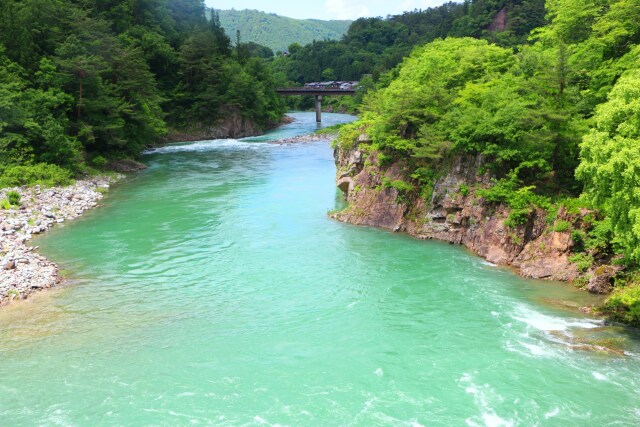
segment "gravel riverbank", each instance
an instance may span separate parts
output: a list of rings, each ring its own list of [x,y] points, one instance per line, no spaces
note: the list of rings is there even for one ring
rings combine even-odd
[[[288,138],[283,139],[270,142],[270,143],[275,144],[290,144],[310,142],[323,141],[331,141],[337,138],[337,133],[327,133],[325,134],[309,134]]]
[[[0,190],[0,200],[4,200],[8,191],[17,191],[21,196],[21,206],[4,210],[0,209],[0,307],[14,300],[23,299],[33,292],[55,286],[61,281],[58,266],[36,252],[38,248],[30,246],[29,242],[33,236],[44,232],[56,224],[77,218],[87,210],[98,206],[98,202],[112,183],[118,180],[123,176],[107,177],[103,176],[84,180],[78,180],[74,185],[63,187],[42,188],[38,186],[30,188],[9,188]]]

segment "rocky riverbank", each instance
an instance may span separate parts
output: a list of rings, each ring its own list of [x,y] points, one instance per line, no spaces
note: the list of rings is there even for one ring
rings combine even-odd
[[[0,307],[14,300],[23,299],[35,291],[52,287],[61,282],[58,266],[36,252],[38,248],[29,245],[29,241],[36,235],[41,234],[55,225],[81,216],[84,212],[97,206],[104,193],[114,181],[120,180],[121,176],[108,177],[104,176],[78,181],[73,185],[65,187],[42,188],[38,186],[30,188],[10,188],[0,190],[0,201],[5,200],[9,192],[16,192],[20,194],[20,205],[0,210]]]
[[[329,141],[333,140],[337,138],[337,134],[307,134],[299,136],[273,141],[269,143],[274,144],[282,145],[289,144],[304,143],[322,141]]]
[[[331,215],[336,219],[354,224],[372,226],[405,232],[420,239],[435,239],[462,245],[494,264],[512,266],[525,277],[573,282],[593,293],[606,294],[613,290],[612,279],[621,267],[608,264],[606,259],[582,269],[572,260],[575,245],[570,228],[562,225],[571,224],[579,229],[590,212],[570,213],[561,208],[553,219],[542,209],[533,210],[524,224],[513,227],[505,225],[510,210],[503,204],[490,203],[477,194],[476,190],[490,186],[491,177],[483,171],[484,161],[481,157],[458,157],[443,165],[434,180],[431,195],[416,194],[407,165],[400,162],[382,166],[378,154],[369,148],[367,135],[361,135],[351,148],[337,148],[335,156],[338,169],[337,186],[344,191],[349,204],[345,210]]]

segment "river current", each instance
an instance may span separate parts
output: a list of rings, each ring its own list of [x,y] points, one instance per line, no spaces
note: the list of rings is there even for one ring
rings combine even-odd
[[[0,311],[0,426],[198,425],[233,426],[567,426],[640,425],[640,339],[636,333],[564,307],[590,304],[590,297],[565,284],[526,280],[470,254],[464,248],[336,222],[326,214],[343,203],[335,184],[335,166],[328,142],[277,145],[268,142],[314,131],[314,114],[294,113],[295,122],[259,138],[174,144],[144,155],[149,169],[115,186],[99,208],[35,240],[43,253],[63,267],[70,284]],[[324,114],[325,125],[353,120],[352,116]]]

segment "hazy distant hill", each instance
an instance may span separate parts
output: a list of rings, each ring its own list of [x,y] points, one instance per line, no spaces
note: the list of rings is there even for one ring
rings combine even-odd
[[[241,41],[246,42],[255,42],[272,48],[274,52],[286,50],[290,44],[296,42],[304,45],[314,40],[339,39],[345,34],[352,21],[325,21],[312,19],[304,20],[295,19],[255,10],[218,10],[220,22],[231,39],[235,40],[237,30],[241,30]]]

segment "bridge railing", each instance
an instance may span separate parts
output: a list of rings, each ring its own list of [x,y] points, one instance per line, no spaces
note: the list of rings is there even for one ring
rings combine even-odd
[[[357,91],[353,88],[352,89],[330,88],[320,88],[298,87],[293,88],[280,88],[276,89],[277,92],[282,94],[289,93],[312,94],[341,94],[339,93],[348,94],[353,94]]]

